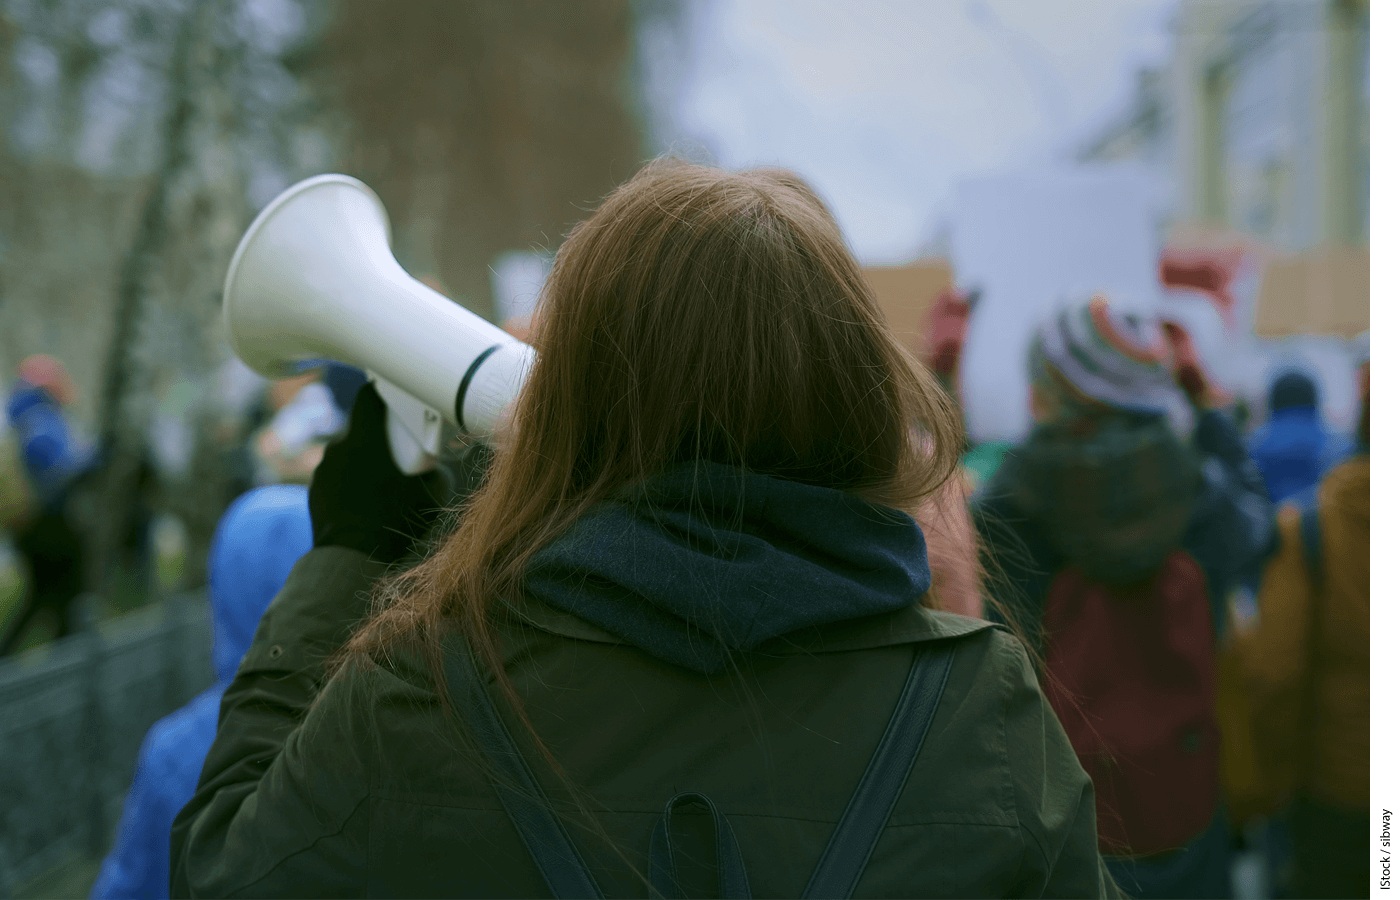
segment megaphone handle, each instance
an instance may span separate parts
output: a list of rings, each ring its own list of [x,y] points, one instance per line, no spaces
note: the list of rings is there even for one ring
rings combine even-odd
[[[387,438],[393,458],[400,471],[407,475],[421,474],[433,468],[442,449],[442,423],[440,413],[375,374],[369,374],[387,407],[386,426]]]
[[[391,414],[386,420],[387,436],[391,452],[397,467],[406,475],[420,474],[433,468],[437,457],[428,453],[419,445],[417,440],[407,426],[395,415]]]

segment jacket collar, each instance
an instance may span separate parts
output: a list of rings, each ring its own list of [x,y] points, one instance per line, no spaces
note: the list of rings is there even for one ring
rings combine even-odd
[[[912,605],[895,612],[802,629],[767,641],[753,652],[770,656],[802,655],[840,652],[958,638],[991,628],[1004,628],[991,622]],[[536,629],[558,636],[588,642],[628,646],[627,641],[566,611],[554,607],[527,594],[505,608],[513,618]]]

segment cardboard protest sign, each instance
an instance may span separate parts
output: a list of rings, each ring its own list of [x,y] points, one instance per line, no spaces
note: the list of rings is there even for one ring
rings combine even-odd
[[[922,360],[927,352],[924,332],[929,311],[938,297],[953,287],[953,274],[951,264],[944,259],[926,259],[899,266],[868,266],[864,271],[893,331],[904,346]]]
[[[1273,260],[1266,269],[1254,317],[1254,331],[1261,337],[1272,338],[1296,335],[1334,335],[1351,338],[1369,329],[1369,249],[1365,247],[1325,247]]]

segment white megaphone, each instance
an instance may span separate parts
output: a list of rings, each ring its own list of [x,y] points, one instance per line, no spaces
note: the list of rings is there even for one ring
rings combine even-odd
[[[506,409],[520,391],[534,358],[533,349],[411,277],[391,255],[388,216],[378,196],[360,181],[344,175],[328,174],[309,178],[286,189],[259,213],[240,241],[227,274],[223,298],[223,318],[234,352],[250,367],[266,377],[286,377],[307,361],[330,359],[365,369],[389,408],[389,442],[396,462],[407,475],[430,469],[443,448],[444,430],[460,428],[491,441]]]

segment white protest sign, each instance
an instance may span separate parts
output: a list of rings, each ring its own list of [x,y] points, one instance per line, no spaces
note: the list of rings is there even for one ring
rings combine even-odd
[[[1013,440],[1023,435],[1030,426],[1025,354],[1036,324],[1068,296],[1102,291],[1114,302],[1154,309],[1160,293],[1158,277],[1160,187],[1154,178],[1132,168],[1015,174],[969,180],[956,191],[952,218],[954,270],[962,287],[981,287],[983,297],[973,315],[962,364],[962,391],[970,434],[977,440]]]

